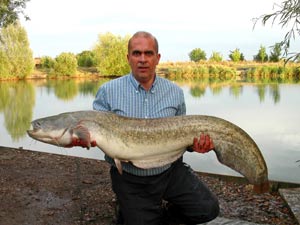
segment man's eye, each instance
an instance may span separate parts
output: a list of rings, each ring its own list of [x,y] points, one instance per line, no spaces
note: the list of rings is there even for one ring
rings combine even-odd
[[[154,52],[152,51],[147,51],[146,50],[145,55],[150,56],[154,55]]]
[[[142,53],[138,51],[134,51],[133,50],[132,55],[136,56],[140,56],[141,54]]]

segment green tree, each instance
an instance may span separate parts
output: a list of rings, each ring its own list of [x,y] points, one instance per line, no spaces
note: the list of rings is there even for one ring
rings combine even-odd
[[[8,26],[8,25],[16,22],[19,18],[19,14],[22,14],[26,20],[30,20],[28,16],[24,14],[24,10],[26,7],[26,3],[30,0],[1,0],[0,3],[0,28]]]
[[[49,68],[54,68],[55,61],[52,57],[48,56],[44,56],[42,57],[41,58],[41,66],[42,68],[46,68],[51,69]]]
[[[95,58],[95,53],[91,51],[84,51],[78,54],[77,55],[78,66],[85,67],[91,67],[96,65]]]
[[[266,52],[266,48],[263,46],[261,46],[257,55],[254,56],[254,61],[260,62],[264,62],[268,61],[268,56]]]
[[[236,50],[230,51],[229,57],[233,62],[237,62],[242,61],[244,60],[244,56],[243,55],[238,48],[234,49]]]
[[[1,43],[0,41],[0,79],[7,78],[11,76],[10,73],[10,67],[9,60],[7,56],[5,51],[3,49],[2,51]]]
[[[77,70],[77,61],[76,56],[72,53],[61,53],[60,55],[55,58],[54,67],[54,72],[56,76],[68,76],[76,74]]]
[[[199,48],[197,48],[193,49],[189,54],[189,57],[191,61],[197,62],[201,60],[206,60],[207,58],[206,59],[206,54],[204,50],[203,52],[203,50]]]
[[[33,54],[31,48],[30,50],[27,34],[24,28],[17,22],[16,23],[8,25],[8,26],[0,30],[0,51],[1,63],[4,67],[0,69],[0,78],[4,78],[13,77],[21,79],[26,77],[32,73],[34,66]]]
[[[97,70],[103,75],[122,75],[130,72],[130,68],[128,64],[126,56],[128,50],[127,45],[130,37],[127,35],[123,37],[114,35],[108,32],[108,33],[99,35],[96,45],[93,50],[95,57]]]
[[[242,54],[244,53],[241,53],[240,58],[241,61],[244,61],[245,59],[244,55]]]
[[[295,37],[300,36],[300,26],[299,28],[300,20],[300,0],[286,0],[279,4],[275,4],[274,7],[275,12],[269,14],[265,14],[261,16],[258,18],[254,18],[254,27],[258,21],[261,20],[263,25],[267,25],[266,24],[271,18],[272,20],[272,24],[276,23],[276,19],[279,19],[279,24],[283,27],[291,27],[287,33],[285,35],[283,39],[279,44],[282,49],[283,47],[284,53],[284,57],[286,57],[286,61],[292,60],[293,61],[297,59],[300,55],[300,52],[290,53],[289,52],[290,44],[291,40],[297,38]]]
[[[274,62],[279,62],[281,54],[281,47],[279,43],[276,43],[272,48],[269,59],[269,61]]]
[[[220,54],[222,53],[216,52],[213,51],[211,57],[210,56],[209,61],[217,62],[221,62],[223,60],[223,56]]]

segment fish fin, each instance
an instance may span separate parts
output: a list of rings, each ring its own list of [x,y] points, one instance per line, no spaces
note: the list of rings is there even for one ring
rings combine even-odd
[[[120,160],[115,158],[114,157],[114,161],[119,173],[122,174],[122,165]]]
[[[174,162],[182,156],[185,151],[185,147],[184,149],[172,150],[174,151],[167,153],[169,154],[163,154],[156,156],[140,159],[129,160],[135,166],[142,169],[148,169],[152,168],[161,167],[170,164]]]
[[[91,147],[91,143],[90,134],[87,128],[81,125],[76,126],[73,130],[74,134],[77,136],[80,141],[77,143],[80,143],[80,146],[85,147],[88,149]]]

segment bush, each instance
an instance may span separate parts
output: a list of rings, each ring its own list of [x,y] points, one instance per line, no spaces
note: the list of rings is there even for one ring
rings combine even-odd
[[[49,68],[54,68],[55,60],[49,56],[43,56],[45,57],[41,57],[41,66],[42,68],[46,68],[51,69]]]
[[[110,33],[105,33],[107,34],[99,35],[98,42],[93,50],[95,57],[97,70],[103,75],[122,75],[126,74],[130,72],[130,68],[126,57],[127,51],[127,45],[130,37],[127,35],[124,37],[114,35]]]
[[[210,58],[209,57],[209,61],[216,62],[221,62],[223,59],[222,55],[220,54],[222,53],[217,52],[213,52]]]
[[[84,51],[80,53],[77,56],[78,66],[85,67],[92,67],[96,65],[95,55],[94,52],[90,51]]]
[[[30,75],[33,70],[34,66],[33,54],[29,46],[29,43],[25,29],[18,23],[16,23],[7,26],[7,27],[0,29],[0,64],[2,68],[0,68],[0,78],[15,78],[22,79]]]
[[[63,75],[69,76],[74,75],[77,71],[77,60],[75,55],[71,53],[61,53],[60,55],[55,58],[54,67],[54,71],[56,76],[65,76]]]
[[[254,56],[254,61],[259,62],[267,62],[268,60],[268,56],[266,52],[266,48],[263,46],[261,46],[257,55]]]
[[[244,60],[244,56],[243,55],[237,47],[234,51],[230,51],[229,57],[233,62],[237,62],[242,61]]]
[[[206,60],[206,54],[202,49],[198,48],[195,48],[197,49],[193,49],[189,54],[189,57],[191,61],[198,62],[201,60]]]

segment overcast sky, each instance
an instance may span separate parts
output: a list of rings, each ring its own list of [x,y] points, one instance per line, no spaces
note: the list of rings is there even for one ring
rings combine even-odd
[[[258,23],[254,28],[252,19],[273,11],[274,2],[279,3],[283,0],[164,0],[141,1],[137,0],[111,0],[107,1],[93,0],[78,1],[74,0],[29,0],[25,12],[32,20],[20,22],[25,28],[35,57],[48,56],[54,57],[63,52],[79,53],[85,50],[91,50],[98,39],[98,35],[108,32],[123,36],[127,34],[131,35],[139,30],[147,30],[157,37],[160,45],[160,52],[162,56],[162,61],[189,61],[188,53],[195,48],[200,48],[205,51],[208,59],[213,51],[222,53],[224,59],[228,59],[230,52],[237,48],[242,52],[247,60],[252,60],[254,55],[258,53],[260,46],[266,47],[269,54],[269,47],[282,40],[287,30],[280,27],[277,22],[273,27],[270,20],[266,27]],[[299,39],[298,43],[294,42],[293,49],[300,49]]]

